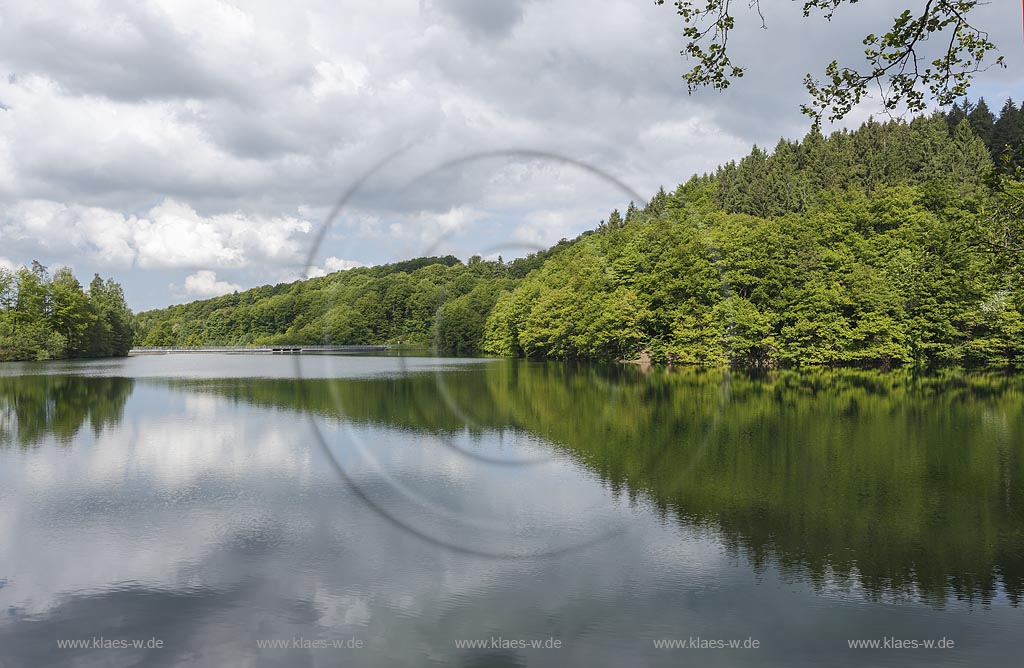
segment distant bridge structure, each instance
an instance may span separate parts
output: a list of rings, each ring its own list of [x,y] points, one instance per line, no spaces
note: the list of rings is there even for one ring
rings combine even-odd
[[[388,345],[275,345],[271,346],[141,346],[130,349],[129,355],[187,354],[193,353],[252,354],[299,354],[379,352],[388,350],[392,347]]]

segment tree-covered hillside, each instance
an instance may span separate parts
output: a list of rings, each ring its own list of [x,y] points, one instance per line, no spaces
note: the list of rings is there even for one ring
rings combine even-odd
[[[463,310],[462,305],[471,303],[476,314],[475,331],[465,331],[462,336],[466,340],[480,339],[484,318],[500,292],[511,287],[511,281],[502,279],[495,264],[473,260],[467,266],[453,256],[417,259],[383,266],[354,269],[304,281],[257,288],[238,293],[138,314],[139,346],[195,345],[241,345],[279,343],[332,344],[391,343],[430,344],[441,306]],[[447,342],[445,328],[440,328],[436,333]],[[460,349],[458,341],[451,347]]]
[[[594,230],[542,253],[512,262],[426,258],[403,264],[351,270],[297,283],[263,288],[139,315],[140,344],[359,343],[408,342],[434,345],[446,351],[539,357],[633,359],[646,351],[655,362],[715,366],[958,366],[1018,369],[1024,362],[1024,290],[1020,284],[1024,243],[1024,184],[1011,177],[1024,147],[1021,111],[1009,101],[989,136],[982,102],[910,121],[868,122],[858,129],[824,136],[813,131],[800,142],[781,141],[771,154],[756,147],[746,158],[657,195],[640,208],[631,203],[624,216],[616,210]]]
[[[23,267],[13,272],[0,268],[0,361],[119,356],[126,355],[132,343],[132,317],[125,300],[121,286],[110,279],[105,281],[97,274],[85,291],[69,268],[60,268],[51,276],[43,265],[33,261],[31,268]]]

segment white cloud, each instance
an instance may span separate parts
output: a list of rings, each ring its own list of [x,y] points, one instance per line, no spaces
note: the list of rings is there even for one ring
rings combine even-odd
[[[447,212],[435,217],[441,231],[446,233],[458,231],[465,227],[468,224],[479,220],[485,217],[483,213],[475,210],[470,207],[463,206],[459,207],[454,207]]]
[[[186,204],[172,200],[166,200],[150,211],[149,218],[138,221],[134,234],[135,244],[139,253],[139,265],[143,267],[176,267],[195,266],[238,267],[247,265],[253,261],[264,261],[279,264],[294,264],[301,259],[302,243],[295,237],[307,235],[313,226],[308,222],[289,217],[270,217],[246,215],[238,212],[203,217]]]
[[[0,236],[13,246],[30,249],[33,257],[40,252],[70,257],[85,255],[105,266],[128,266],[135,258],[136,254],[132,241],[132,229],[137,219],[107,209],[62,203],[49,200],[21,200],[0,216]]]
[[[194,297],[205,298],[218,296],[241,290],[241,286],[225,281],[217,280],[216,272],[209,270],[200,270],[186,277],[184,284],[185,293]],[[175,286],[171,286],[172,292]]]
[[[199,216],[191,207],[177,201],[166,201],[152,211],[152,220],[147,219],[140,221],[133,235],[140,250],[140,263],[143,267],[205,265],[224,267],[241,265],[244,259],[242,249],[229,246],[225,228]]]
[[[545,248],[555,243],[561,239],[573,236],[572,231],[575,227],[572,212],[560,211],[550,211],[527,215],[524,221],[514,230],[513,241],[518,243],[532,245],[534,250]]]
[[[306,272],[309,278],[324,276],[331,273],[367,266],[367,265],[359,261],[339,258],[332,256],[326,259],[323,267],[313,267]]]
[[[142,268],[193,268],[199,266],[223,268],[234,268],[265,264],[290,267],[300,263],[308,235],[313,228],[310,222],[291,217],[269,217],[236,212],[205,216],[178,200],[166,199],[141,216],[127,216],[109,209],[43,200],[20,201],[0,218],[0,236],[31,249],[71,256],[89,255],[91,261],[105,266],[126,267],[133,263]]]
[[[339,258],[331,256],[325,262],[325,267],[329,272],[342,271],[354,268],[366,266],[364,263],[358,261]]]

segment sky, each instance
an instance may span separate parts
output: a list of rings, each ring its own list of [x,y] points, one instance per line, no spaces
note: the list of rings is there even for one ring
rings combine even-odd
[[[37,259],[51,268],[68,265],[84,283],[96,272],[122,282],[131,308],[142,310],[355,267],[429,255],[518,257],[592,228],[610,212],[747,154],[753,144],[771,147],[782,137],[800,138],[808,131],[803,74],[820,73],[831,58],[858,65],[865,34],[885,32],[895,11],[892,3],[868,2],[841,7],[832,21],[802,17],[799,2],[763,0],[767,30],[745,2],[735,2],[738,19],[729,49],[747,74],[724,92],[703,89],[690,96],[680,75],[693,65],[680,56],[682,25],[673,8],[645,0],[439,0],[312,1],[117,0],[7,1],[0,5],[0,267],[12,268]],[[1024,45],[1019,4],[1000,0],[976,9],[975,24],[989,32],[1009,66],[978,75],[970,97],[984,96],[996,110],[1007,97],[1024,98]],[[868,101],[830,131],[878,115],[877,101]]]

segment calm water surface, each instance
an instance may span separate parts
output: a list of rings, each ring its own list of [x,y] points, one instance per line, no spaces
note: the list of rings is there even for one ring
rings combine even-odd
[[[337,356],[173,355],[78,363],[0,365],[0,666],[584,666],[1019,665],[1024,624],[1024,381],[985,376],[920,379],[862,373],[777,374],[761,378],[715,372],[641,373],[638,369],[496,360]],[[849,649],[848,640],[954,641],[952,649]],[[662,649],[656,643],[696,639],[760,645],[735,649]],[[156,647],[67,649],[62,642],[161,641]],[[561,648],[516,648],[514,644],[555,640]]]

